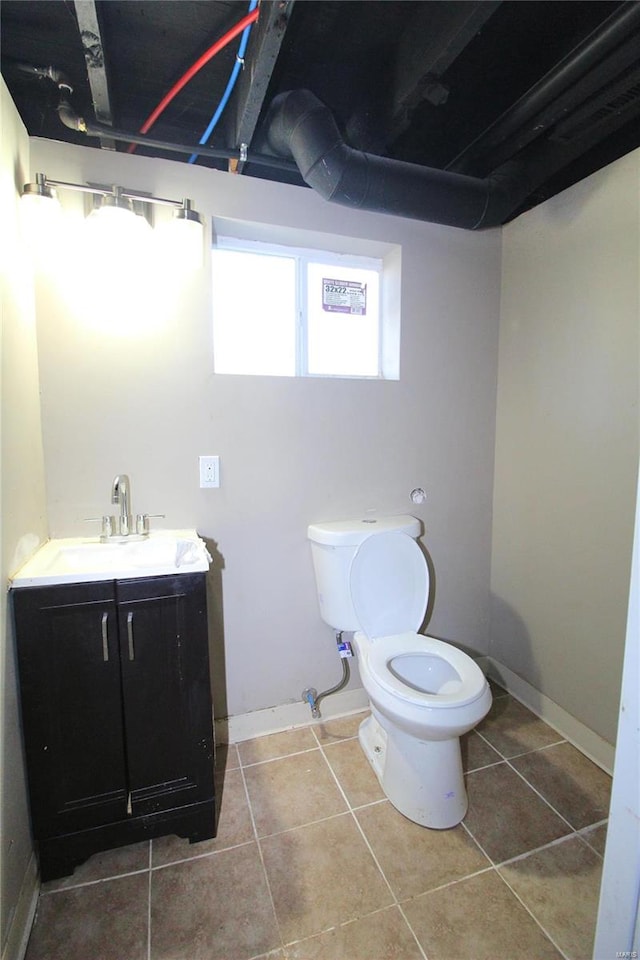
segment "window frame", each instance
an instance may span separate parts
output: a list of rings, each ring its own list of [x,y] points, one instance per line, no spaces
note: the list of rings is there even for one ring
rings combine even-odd
[[[233,374],[243,376],[286,376],[322,379],[385,380],[383,357],[384,353],[384,259],[380,257],[338,252],[320,248],[274,243],[268,241],[247,239],[217,233],[212,244],[212,255],[216,249],[248,253],[255,255],[289,258],[295,261],[295,371],[291,374]],[[338,268],[374,270],[378,274],[377,321],[377,374],[313,373],[309,371],[309,349],[307,299],[307,265],[311,262]],[[215,369],[215,358],[214,354],[214,373],[221,375]]]

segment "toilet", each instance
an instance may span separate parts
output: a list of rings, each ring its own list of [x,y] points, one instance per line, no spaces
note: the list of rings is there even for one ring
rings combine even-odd
[[[337,632],[352,631],[362,683],[371,703],[371,715],[360,725],[359,741],[388,799],[404,816],[421,825],[437,829],[452,828],[464,818],[468,804],[463,775],[459,737],[478,724],[490,709],[492,697],[484,674],[470,657],[448,643],[418,633],[427,609],[430,580],[426,559],[417,541],[421,528],[418,519],[404,515],[383,518],[317,523],[308,527],[321,618]]]

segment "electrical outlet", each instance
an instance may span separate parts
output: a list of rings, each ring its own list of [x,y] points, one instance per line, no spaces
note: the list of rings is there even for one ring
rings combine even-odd
[[[219,456],[199,456],[199,465],[200,488],[216,488],[220,486],[219,463]]]

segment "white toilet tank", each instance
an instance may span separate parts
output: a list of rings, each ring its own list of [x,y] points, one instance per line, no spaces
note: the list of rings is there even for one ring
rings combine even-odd
[[[335,630],[357,631],[360,627],[351,598],[349,578],[351,563],[358,546],[366,539],[374,534],[396,532],[406,534],[415,539],[420,535],[421,529],[420,521],[409,515],[327,522],[314,524],[308,526],[308,539],[310,539],[321,618]]]

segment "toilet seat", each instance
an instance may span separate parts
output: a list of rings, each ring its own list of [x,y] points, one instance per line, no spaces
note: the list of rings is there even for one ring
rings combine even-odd
[[[431,708],[450,708],[463,706],[479,698],[486,688],[486,679],[477,664],[463,652],[439,640],[416,633],[425,616],[429,592],[429,572],[425,558],[417,542],[406,534],[397,532],[385,532],[366,538],[354,554],[349,573],[349,585],[352,603],[361,629],[354,637],[367,661],[367,668],[373,680],[386,692],[410,704]]]
[[[425,558],[417,542],[410,536],[397,532],[386,532],[369,536],[359,546],[353,557],[349,573],[349,587],[353,606],[361,629],[368,638],[384,637],[418,630],[425,616],[429,593],[429,572]]]
[[[358,647],[366,657],[368,670],[372,678],[382,689],[408,703],[429,708],[458,708],[471,703],[483,695],[486,685],[486,678],[476,663],[464,652],[440,640],[412,632],[372,639],[358,632],[354,637]],[[450,682],[446,682],[448,670],[439,670],[437,663],[435,673],[445,673],[445,682],[441,688],[442,692],[429,693],[413,685],[393,671],[393,661],[412,657],[437,659],[455,675],[449,674]]]

